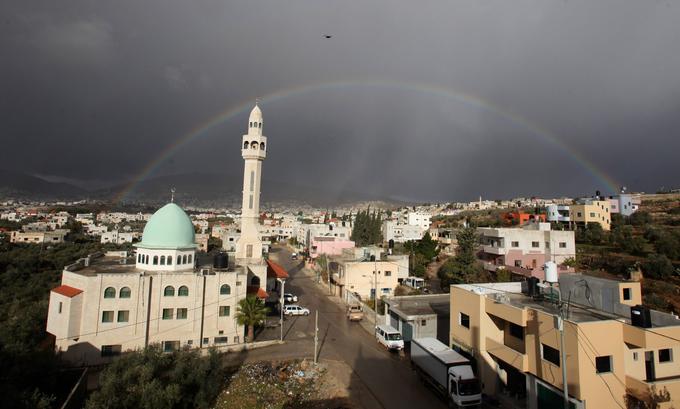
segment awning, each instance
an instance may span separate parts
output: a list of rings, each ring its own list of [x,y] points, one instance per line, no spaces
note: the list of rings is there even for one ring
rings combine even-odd
[[[67,285],[62,285],[52,289],[52,291],[64,296],[71,298],[83,292],[84,291]]]
[[[289,276],[285,269],[280,265],[270,260],[266,260],[268,265],[267,272],[267,278],[285,279],[289,278]]]
[[[268,298],[268,294],[265,290],[258,286],[248,286],[247,289],[247,295],[254,295],[261,299],[266,299]]]

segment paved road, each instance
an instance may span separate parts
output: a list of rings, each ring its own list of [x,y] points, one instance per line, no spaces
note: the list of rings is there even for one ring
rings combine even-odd
[[[436,396],[434,392],[420,382],[411,368],[407,358],[395,353],[391,353],[377,343],[375,339],[357,324],[348,322],[344,314],[344,310],[326,296],[326,292],[316,284],[314,278],[301,269],[301,262],[290,260],[290,250],[282,247],[273,247],[270,257],[281,265],[291,274],[285,285],[285,291],[295,293],[299,298],[298,304],[310,309],[312,313],[309,317],[288,318],[283,326],[288,348],[309,348],[311,358],[313,349],[314,319],[315,311],[319,311],[319,332],[320,358],[342,360],[352,367],[364,385],[383,408],[396,409],[402,408],[410,409],[414,407],[425,408],[446,408],[445,403]],[[365,400],[360,396],[353,396],[360,401]]]

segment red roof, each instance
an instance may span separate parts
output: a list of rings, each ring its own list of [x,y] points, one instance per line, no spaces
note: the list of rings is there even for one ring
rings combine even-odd
[[[268,294],[265,290],[258,286],[248,286],[247,289],[247,294],[250,295],[255,295],[259,298],[264,299],[268,298]]]
[[[72,287],[66,285],[62,285],[53,289],[52,290],[52,291],[64,296],[71,298],[83,292],[82,290]]]
[[[270,260],[267,260],[268,267],[267,272],[267,276],[279,279],[285,279],[289,278],[289,276],[285,269],[280,265]]]

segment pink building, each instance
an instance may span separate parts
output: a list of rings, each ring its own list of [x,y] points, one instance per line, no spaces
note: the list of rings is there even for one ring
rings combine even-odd
[[[315,237],[311,239],[310,248],[310,258],[316,258],[323,254],[332,256],[342,254],[343,249],[354,248],[355,244],[353,241],[337,237]]]

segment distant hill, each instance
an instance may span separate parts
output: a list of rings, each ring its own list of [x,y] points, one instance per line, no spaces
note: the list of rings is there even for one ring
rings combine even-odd
[[[170,198],[170,189],[174,187],[176,191],[175,197],[180,202],[187,205],[219,207],[226,206],[240,207],[242,187],[242,175],[235,175],[204,173],[193,173],[161,176],[145,180],[135,185],[128,193],[121,197],[121,192],[125,191],[129,184],[123,184],[96,190],[90,191],[65,183],[52,182],[23,173],[0,170],[0,198],[36,200],[75,200],[88,199],[109,201],[116,200],[154,204],[167,202]],[[368,201],[379,201],[389,203],[396,201],[379,196],[329,187],[312,187],[289,181],[280,181],[265,178],[262,182],[262,204],[306,204],[321,207]]]
[[[6,198],[40,200],[66,200],[78,198],[84,198],[88,196],[88,192],[76,186],[65,183],[51,182],[41,178],[23,173],[0,169],[0,198]]]
[[[156,177],[140,182],[122,199],[126,201],[145,202],[164,202],[169,199],[171,187],[176,189],[175,198],[185,204],[225,205],[240,206],[242,191],[242,175],[191,173]],[[366,201],[375,201],[394,202],[394,201],[373,195],[329,188],[310,187],[293,182],[272,180],[265,178],[262,182],[262,203],[287,203],[308,204],[314,206],[328,206]],[[121,185],[95,192],[95,196],[107,199],[114,199],[127,185]]]

